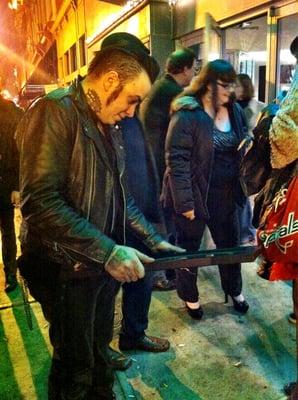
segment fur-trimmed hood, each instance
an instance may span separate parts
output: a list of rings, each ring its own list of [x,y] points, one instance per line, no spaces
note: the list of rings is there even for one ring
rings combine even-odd
[[[202,108],[202,107],[195,97],[190,95],[188,96],[184,96],[176,98],[173,102],[171,106],[171,112],[173,113],[178,111],[182,109],[193,110],[197,108]]]
[[[273,168],[279,169],[284,167],[298,159],[298,66],[297,66],[291,87],[287,95],[283,101],[278,112],[272,122],[272,123],[269,135],[271,148],[271,164]]]

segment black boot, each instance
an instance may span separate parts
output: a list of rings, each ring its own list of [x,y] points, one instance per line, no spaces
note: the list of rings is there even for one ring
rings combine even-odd
[[[289,383],[285,385],[284,384],[283,390],[286,395],[289,396],[293,394],[294,394],[296,387],[296,382],[291,382]]]
[[[16,288],[18,284],[17,279],[15,275],[9,274],[6,278],[5,288],[5,292],[8,293],[16,289]]]
[[[95,393],[90,393],[88,399],[89,400],[116,400],[116,398],[115,394],[111,391],[110,393],[105,395],[106,394],[100,395],[99,395]]]
[[[246,300],[240,301],[235,300],[235,298],[231,296],[232,302],[233,300],[233,305],[235,310],[242,314],[244,314],[248,311],[249,307],[249,305]],[[228,296],[229,295],[225,294],[225,303],[228,303]]]
[[[130,367],[132,363],[132,359],[131,358],[126,356],[122,353],[115,350],[110,347],[109,347],[107,351],[108,355],[107,364],[114,370],[120,370],[124,371]]]

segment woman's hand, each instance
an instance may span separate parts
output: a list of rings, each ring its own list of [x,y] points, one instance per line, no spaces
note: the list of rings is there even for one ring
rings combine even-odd
[[[195,218],[195,214],[194,210],[189,210],[191,211],[187,211],[181,214],[183,215],[183,216],[190,220],[194,220]]]

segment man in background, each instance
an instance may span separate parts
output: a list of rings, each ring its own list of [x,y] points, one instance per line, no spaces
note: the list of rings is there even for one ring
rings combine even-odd
[[[161,194],[161,187],[165,170],[165,140],[170,119],[170,108],[172,100],[182,91],[184,87],[189,85],[196,71],[196,56],[192,49],[186,48],[180,48],[170,54],[166,61],[165,74],[153,84],[152,88],[148,95],[140,107],[140,118],[143,125],[145,134],[151,147],[156,161],[158,176],[160,184],[159,191]],[[154,288],[161,290],[169,290],[175,288],[175,271],[167,271],[167,273],[158,274],[154,280]],[[175,241],[174,227],[171,215],[164,209],[164,217],[168,236],[171,243]]]
[[[123,142],[126,155],[125,159],[127,178],[127,186],[137,205],[148,221],[154,224],[161,224],[163,219],[158,200],[158,190],[159,192],[157,173],[154,158],[149,145],[146,140],[141,124],[138,117],[124,119],[119,125],[123,134]],[[119,346],[120,350],[139,350],[153,352],[162,352],[167,351],[170,345],[169,340],[147,335],[144,333],[148,327],[148,316],[152,291],[152,287],[153,273],[147,273],[144,278],[137,281],[123,284],[122,289],[122,317],[121,330],[119,340]],[[127,244],[132,247],[142,252],[146,251],[144,244],[128,231],[127,234]]]
[[[19,171],[19,159],[14,136],[18,123],[23,115],[22,110],[15,105],[12,101],[5,99],[0,94],[0,224],[2,247],[2,257],[4,266],[5,280],[5,292],[12,292],[17,286],[16,271],[17,273],[16,256],[17,251],[16,242],[16,238],[14,222],[14,206],[19,206],[19,183],[18,179]]]

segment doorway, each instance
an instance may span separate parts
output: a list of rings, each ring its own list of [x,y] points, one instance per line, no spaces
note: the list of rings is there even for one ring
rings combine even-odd
[[[254,86],[256,99],[264,102],[265,98],[265,90],[266,82],[265,78],[266,74],[266,59],[267,23],[267,17],[265,15],[260,17],[241,22],[241,23],[231,26],[223,30],[224,40],[223,57],[233,65],[237,73],[244,73],[249,75],[252,80]]]

